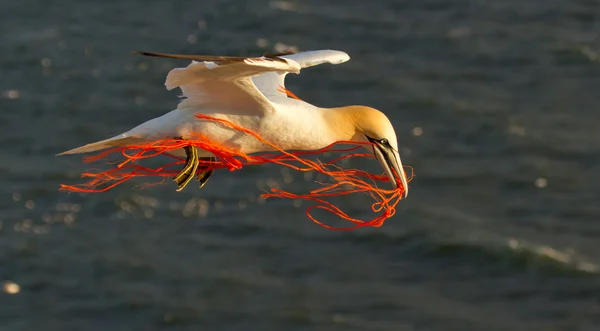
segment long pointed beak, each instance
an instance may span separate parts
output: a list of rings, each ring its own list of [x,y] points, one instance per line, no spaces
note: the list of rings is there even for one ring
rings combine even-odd
[[[404,197],[407,197],[408,191],[408,183],[406,175],[398,152],[388,146],[385,146],[375,142],[375,146],[373,149],[375,155],[393,185],[399,188],[401,183],[404,190]],[[398,183],[398,179],[399,177],[400,183]]]

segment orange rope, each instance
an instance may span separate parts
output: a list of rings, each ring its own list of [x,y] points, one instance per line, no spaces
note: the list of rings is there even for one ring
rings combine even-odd
[[[298,97],[292,92],[284,87],[280,85],[278,89],[279,92],[284,93],[289,97],[290,97],[297,100],[302,100]]]
[[[306,210],[307,216],[314,222],[326,228],[334,230],[347,230],[365,226],[373,226],[378,227],[395,214],[395,207],[404,196],[404,188],[384,189],[378,187],[376,181],[390,182],[387,176],[372,174],[358,169],[342,169],[334,163],[353,157],[375,157],[370,154],[353,152],[362,146],[373,145],[369,143],[340,141],[316,151],[288,152],[265,140],[256,133],[226,120],[198,114],[197,118],[204,120],[214,121],[251,136],[279,153],[263,153],[250,156],[221,146],[202,135],[196,134],[193,139],[165,139],[151,142],[108,149],[96,155],[84,158],[84,162],[93,162],[101,160],[114,153],[119,153],[125,158],[116,167],[105,171],[93,172],[89,171],[82,174],[82,178],[90,178],[89,182],[79,185],[61,185],[60,191],[91,193],[104,192],[135,177],[163,177],[162,183],[168,177],[174,177],[180,170],[168,169],[185,163],[184,159],[174,156],[168,152],[188,146],[193,146],[211,152],[218,161],[206,161],[200,160],[199,171],[225,169],[231,171],[240,170],[243,166],[270,163],[278,164],[301,172],[316,171],[334,179],[334,184],[329,184],[305,194],[296,194],[273,188],[270,193],[261,194],[262,199],[274,197],[306,200],[317,203]],[[325,199],[355,193],[366,193],[375,201],[372,205],[372,211],[380,214],[368,222],[352,217]],[[335,228],[318,221],[311,213],[315,209],[325,210],[353,223],[351,227]],[[166,155],[176,160],[157,168],[148,168],[133,163],[136,161],[155,157],[160,155]],[[327,162],[308,159],[304,156],[335,152],[351,152]],[[352,144],[357,146],[343,149],[333,148],[338,144]]]

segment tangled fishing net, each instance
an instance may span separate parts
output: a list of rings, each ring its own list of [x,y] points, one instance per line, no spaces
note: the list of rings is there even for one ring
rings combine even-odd
[[[316,171],[333,179],[331,184],[320,183],[322,187],[303,194],[292,193],[273,187],[270,192],[262,194],[261,198],[282,198],[306,200],[315,203],[306,210],[306,215],[314,222],[326,228],[334,230],[348,230],[368,226],[378,227],[395,214],[395,208],[404,195],[404,188],[383,189],[378,187],[377,182],[386,182],[389,187],[389,180],[386,175],[377,175],[357,169],[343,169],[335,164],[343,160],[356,157],[375,158],[370,154],[356,152],[363,146],[373,144],[364,142],[341,141],[315,151],[288,152],[263,139],[256,133],[225,120],[198,114],[197,118],[218,122],[226,126],[252,136],[263,143],[270,146],[277,152],[246,155],[234,150],[225,148],[213,142],[207,137],[198,134],[192,139],[166,139],[122,147],[110,148],[96,155],[83,158],[85,162],[95,162],[103,159],[112,154],[120,154],[125,159],[111,169],[102,171],[89,171],[82,174],[82,178],[89,178],[89,182],[78,185],[61,185],[60,191],[90,193],[104,192],[135,177],[158,177],[164,179],[156,183],[146,184],[145,186],[160,184],[178,174],[186,160],[168,153],[187,146],[192,146],[212,152],[217,161],[200,161],[199,171],[226,169],[230,171],[240,170],[245,166],[270,163],[276,164],[302,172]],[[357,193],[368,194],[374,201],[371,207],[373,212],[379,214],[370,220],[363,220],[352,217],[326,199]],[[353,223],[353,226],[340,228],[327,225],[316,219],[312,214],[315,209],[324,210]],[[156,157],[161,155],[171,157],[173,161],[159,167],[145,167],[134,162]],[[325,153],[346,153],[328,162],[308,159],[312,155],[321,155]],[[335,148],[339,144],[349,144],[355,146],[347,148]]]

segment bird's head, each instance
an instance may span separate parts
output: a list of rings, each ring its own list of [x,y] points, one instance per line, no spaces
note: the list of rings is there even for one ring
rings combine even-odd
[[[361,106],[350,106],[346,107],[337,108],[341,116],[338,116],[336,126],[343,128],[350,140],[360,142],[370,142],[374,145],[368,147],[372,151],[387,175],[393,185],[399,188],[401,184],[406,198],[408,191],[407,178],[399,154],[397,138],[393,127],[387,116],[380,111],[371,107]]]

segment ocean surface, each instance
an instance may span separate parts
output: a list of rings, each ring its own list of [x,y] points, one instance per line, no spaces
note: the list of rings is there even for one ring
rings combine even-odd
[[[0,2],[0,331],[35,330],[257,330],[369,330],[455,330],[600,331],[600,2],[593,0],[442,0],[144,1],[4,0]],[[287,77],[287,87],[304,100],[325,107],[362,103],[384,111],[396,127],[403,163],[415,170],[409,193],[382,227],[340,232],[327,230],[311,222],[303,212],[310,205],[283,199],[260,200],[262,190],[273,186],[301,192],[314,187],[314,178],[272,166],[257,166],[234,172],[218,171],[202,190],[194,183],[180,193],[171,182],[141,190],[134,181],[100,194],[69,194],[57,191],[60,184],[81,184],[80,173],[90,168],[77,156],[55,157],[56,153],[117,134],[176,107],[178,92],[163,88],[167,71],[188,62],[130,55],[133,50],[222,55],[255,55],[288,49],[339,49],[351,54],[346,64],[317,66]],[[354,198],[341,201],[341,206],[364,218],[372,218],[369,199]],[[323,222],[345,226],[331,215],[320,214]],[[359,165],[378,172],[378,164],[372,160]]]

